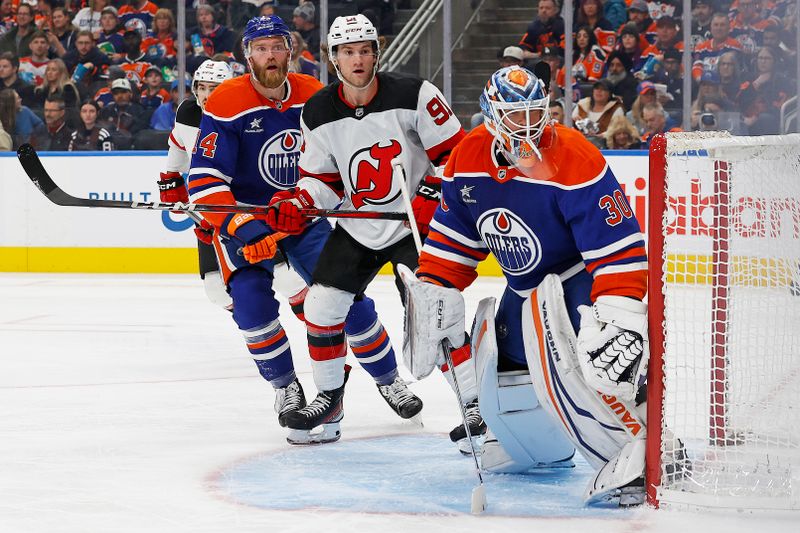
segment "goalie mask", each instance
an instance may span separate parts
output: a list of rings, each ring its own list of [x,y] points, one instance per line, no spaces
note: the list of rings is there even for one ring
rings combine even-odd
[[[540,145],[545,129],[550,124],[549,107],[549,99],[544,83],[527,69],[516,66],[501,68],[491,76],[479,100],[486,127],[495,138],[500,149],[509,163],[528,176],[543,179],[547,179],[553,170],[550,165],[543,165],[545,158]]]

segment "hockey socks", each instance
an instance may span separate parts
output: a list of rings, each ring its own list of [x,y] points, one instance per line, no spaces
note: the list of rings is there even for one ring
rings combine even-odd
[[[346,351],[344,327],[344,323],[327,326],[316,325],[307,320],[307,335],[309,350],[309,354],[311,358],[314,381],[319,390],[332,390],[340,388],[344,381],[344,371]]]
[[[247,346],[259,370],[260,374],[276,388],[286,387],[295,377],[291,352],[287,335],[277,319],[265,326],[243,331]]]

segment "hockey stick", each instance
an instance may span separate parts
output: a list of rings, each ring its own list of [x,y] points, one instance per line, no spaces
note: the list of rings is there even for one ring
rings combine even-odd
[[[487,504],[485,488],[474,442],[470,432],[463,400],[456,375],[451,352],[451,346],[447,338],[440,343],[448,366],[451,372],[464,428],[465,430],[479,483],[472,491],[471,498],[471,514],[481,514],[486,508]],[[421,254],[422,244],[421,239],[414,215],[409,192],[407,188],[404,170],[399,159],[393,159],[392,164],[395,175],[399,177],[404,206],[406,210],[417,252]]]
[[[34,148],[28,144],[23,144],[17,151],[18,158],[26,174],[33,183],[51,202],[61,206],[132,209],[166,211],[186,213],[208,212],[225,213],[245,213],[257,215],[264,215],[269,211],[269,207],[234,205],[202,204],[184,203],[140,202],[132,201],[79,198],[71,195],[59,187],[53,180],[43,166],[39,157]],[[319,209],[300,209],[301,214],[311,217],[338,218],[353,218],[395,220],[404,221],[408,219],[406,213],[392,212],[371,212]]]

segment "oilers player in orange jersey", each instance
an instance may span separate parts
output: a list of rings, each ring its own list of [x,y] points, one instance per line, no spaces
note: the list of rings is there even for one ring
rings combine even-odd
[[[290,31],[278,16],[252,18],[244,29],[242,45],[251,73],[222,83],[209,97],[203,112],[188,179],[189,196],[194,203],[263,205],[276,193],[293,187],[298,179],[298,162],[303,141],[300,129],[300,114],[307,100],[322,87],[313,77],[288,72],[288,60],[291,44]],[[277,246],[271,226],[249,214],[209,214],[203,217],[215,227],[214,246],[225,284],[233,302],[233,316],[262,375],[276,390],[276,410],[280,424],[285,427],[287,413],[305,407],[306,400],[295,373],[287,337],[279,321],[278,306],[273,289],[276,246],[280,247],[290,266],[308,283],[320,252],[332,231],[327,221],[315,221],[304,234],[285,238]],[[372,300],[365,297],[353,303],[349,310],[344,334],[361,365],[373,376],[384,399],[397,411],[389,391],[397,376],[397,366],[393,350],[377,317]],[[320,432],[292,429],[287,440],[294,445],[335,441],[340,437],[339,416],[324,420]]]
[[[537,76],[521,67],[508,67],[493,73],[479,101],[486,121],[455,147],[444,171],[441,203],[434,216],[416,273],[402,269],[409,300],[404,355],[408,368],[420,379],[437,367],[444,367],[443,344],[458,348],[468,342],[471,347],[453,360],[463,402],[478,397],[481,414],[489,428],[481,459],[484,470],[519,473],[540,467],[568,466],[576,448],[597,471],[584,496],[588,501],[618,497],[623,505],[643,501],[644,440],[645,430],[642,391],[647,368],[646,289],[647,262],[643,236],[621,188],[601,153],[578,132],[550,121],[547,88]],[[508,283],[496,313],[493,298],[480,304],[470,342],[464,334],[464,302],[460,292],[477,279],[476,265],[491,253],[497,260]]]

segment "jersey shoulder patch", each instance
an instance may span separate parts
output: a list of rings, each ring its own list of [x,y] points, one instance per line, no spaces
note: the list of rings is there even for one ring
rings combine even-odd
[[[194,98],[189,98],[180,103],[176,111],[176,123],[186,125],[194,128],[198,128],[200,124],[202,116],[202,110]]]

